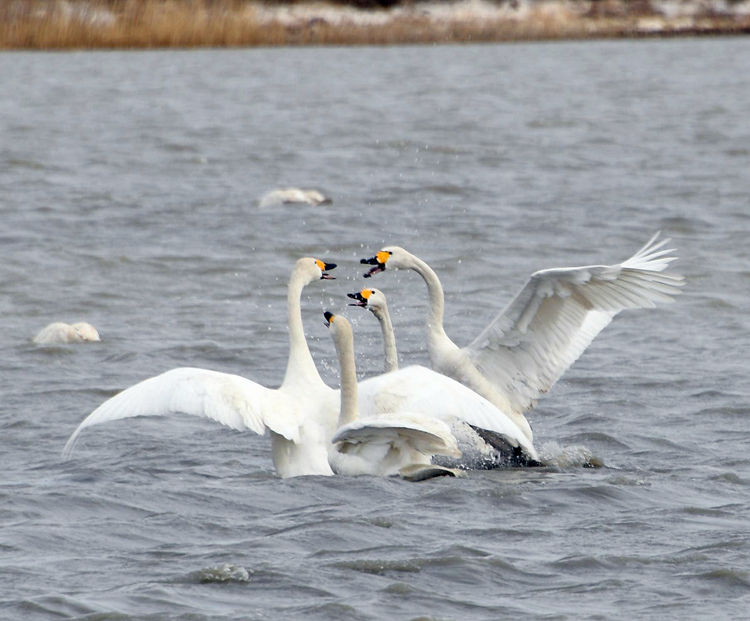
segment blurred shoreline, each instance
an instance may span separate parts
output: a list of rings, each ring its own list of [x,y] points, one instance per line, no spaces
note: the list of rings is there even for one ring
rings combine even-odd
[[[488,42],[573,39],[750,34],[750,0],[487,0],[423,1],[369,0],[336,1],[220,0],[6,0],[0,8],[0,49],[158,48],[311,45],[372,45]]]

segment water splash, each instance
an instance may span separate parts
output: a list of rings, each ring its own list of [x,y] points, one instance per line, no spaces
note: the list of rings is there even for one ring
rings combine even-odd
[[[565,469],[580,467],[591,467],[596,468],[605,466],[603,460],[597,456],[588,448],[582,445],[577,445],[563,446],[556,442],[552,441],[540,446],[538,450],[541,460],[545,465]]]
[[[221,565],[202,569],[192,574],[196,582],[204,584],[209,583],[228,583],[232,582],[245,583],[250,582],[251,578],[251,573],[244,567],[228,563],[221,564]]]

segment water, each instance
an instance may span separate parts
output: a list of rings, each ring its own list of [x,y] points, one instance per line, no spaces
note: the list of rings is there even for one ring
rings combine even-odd
[[[739,38],[450,47],[2,54],[0,113],[0,307],[5,328],[0,336],[0,617],[10,619],[415,619],[744,618],[750,602],[748,321],[750,200],[750,86],[746,69],[750,40]],[[468,343],[537,268],[625,260],[659,228],[673,238],[688,285],[675,305],[619,315],[530,416],[539,452],[556,465],[547,469],[474,472],[466,479],[416,483],[368,478],[275,478],[267,439],[184,416],[123,421],[86,430],[71,461],[60,461],[61,448],[79,421],[103,400],[136,381],[176,366],[191,365],[243,374],[269,386],[279,385],[285,364],[284,285],[295,258],[306,254],[338,262],[337,280],[310,285],[302,300],[313,355],[328,383],[337,383],[333,346],[321,319],[324,308],[346,313],[355,325],[360,374],[373,374],[383,365],[377,322],[364,310],[346,307],[345,294],[363,285],[358,259],[386,244],[401,244],[433,264],[447,289],[446,331],[460,344]],[[426,362],[422,324],[426,303],[425,287],[414,273],[385,273],[373,279],[390,297],[402,362]],[[103,335],[100,345],[40,348],[29,341],[39,329],[52,321],[91,321]],[[274,187],[317,187],[333,197],[333,206],[257,210],[257,198]],[[591,455],[605,464],[597,470],[581,467]]]

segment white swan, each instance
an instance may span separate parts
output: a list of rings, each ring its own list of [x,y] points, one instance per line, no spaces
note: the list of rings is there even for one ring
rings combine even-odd
[[[663,272],[676,257],[666,256],[674,250],[663,248],[669,240],[657,241],[659,232],[633,256],[620,264],[548,269],[534,273],[513,300],[468,346],[461,349],[446,335],[443,325],[444,301],[443,289],[435,272],[423,261],[400,247],[392,246],[384,248],[373,257],[360,262],[375,265],[364,276],[369,277],[388,268],[415,270],[427,284],[430,303],[427,321],[427,342],[432,368],[454,378],[485,397],[503,411],[509,413],[531,440],[532,432],[524,415],[580,355],[602,329],[623,309],[653,307],[658,302],[670,302],[684,283],[683,276]]]
[[[48,325],[39,332],[33,339],[34,343],[40,345],[47,345],[64,344],[88,342],[96,342],[100,341],[100,335],[94,326],[85,322],[79,322],[71,325],[63,322],[55,322]]]
[[[464,448],[468,445],[474,448],[474,454],[464,461],[475,466],[490,467],[509,465],[540,465],[535,454],[531,454],[518,444],[517,437],[527,439],[521,430],[516,428],[516,435],[510,439],[491,429],[484,429],[480,426],[462,425],[459,420],[447,418],[452,421],[454,433],[459,434]],[[360,292],[346,294],[357,302],[351,305],[367,308],[378,318],[384,343],[386,363],[386,372],[398,371],[398,359],[394,333],[388,309],[386,296],[382,291],[372,288],[364,288]],[[451,379],[429,370],[419,381],[422,390],[431,389],[440,394],[446,390],[453,390],[455,386],[465,387],[453,380],[446,386],[445,379]],[[466,389],[462,397],[467,401],[458,407],[458,411],[463,411],[478,399],[485,406],[488,402],[472,391]],[[493,406],[491,411],[497,413],[500,421],[506,422],[510,418]],[[439,408],[438,412],[445,411]]]
[[[380,323],[384,346],[385,362],[385,372],[390,372],[398,369],[398,356],[395,341],[395,336],[387,304],[387,298],[383,292],[374,288],[363,288],[360,292],[346,294],[357,302],[349,305],[362,307],[370,310]]]
[[[524,465],[535,466],[540,464],[538,455],[531,441],[524,432],[511,418],[483,397],[451,378],[420,365],[413,365],[360,381],[358,388],[360,414],[366,419],[389,413],[409,412],[438,419],[448,424],[457,441],[462,454],[460,462],[440,461],[445,464],[465,468],[480,468]]]
[[[286,188],[269,191],[259,200],[259,207],[263,208],[287,204],[306,204],[315,206],[325,204],[331,204],[332,200],[317,190],[313,189]]]
[[[143,381],[121,392],[105,402],[84,419],[70,437],[62,454],[68,457],[81,431],[88,426],[128,417],[164,415],[177,412],[206,417],[238,430],[248,429],[260,434],[270,430],[274,466],[281,477],[313,474],[332,475],[328,462],[327,447],[335,429],[335,416],[330,416],[332,400],[336,401],[336,392],[323,382],[316,368],[305,339],[300,308],[300,298],[303,287],[316,280],[331,278],[326,272],[336,266],[313,258],[301,258],[296,263],[288,283],[287,318],[289,333],[289,356],[283,383],[278,389],[270,389],[237,375],[195,368],[177,368]]]
[[[429,472],[429,476],[444,475],[455,475],[456,471],[432,465],[431,460],[433,454],[456,458],[461,456],[456,440],[446,423],[428,416],[400,411],[396,413],[390,412],[362,419],[359,415],[357,383],[352,329],[345,317],[326,312],[324,315],[335,344],[340,367],[341,379],[340,410],[337,429],[329,448],[329,463],[335,473],[353,476],[360,475],[391,476],[401,474],[407,478],[427,478],[424,473]]]

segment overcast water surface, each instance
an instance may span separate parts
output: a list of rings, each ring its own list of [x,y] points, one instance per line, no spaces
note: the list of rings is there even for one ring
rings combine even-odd
[[[748,379],[750,272],[750,39],[713,39],[454,46],[0,54],[0,317],[0,618],[7,619],[537,619],[742,619],[750,607],[750,383]],[[295,259],[306,254],[338,263],[335,280],[310,284],[303,296],[303,316],[313,355],[327,383],[338,385],[333,347],[321,311],[343,312],[354,322],[360,375],[379,373],[382,359],[377,323],[367,311],[348,307],[345,294],[365,284],[358,260],[391,243],[404,246],[433,265],[446,288],[446,331],[460,346],[469,343],[536,270],[556,266],[621,262],[659,230],[672,238],[687,285],[675,304],[620,314],[529,416],[546,468],[471,472],[467,478],[411,483],[395,479],[327,477],[277,478],[268,439],[187,416],[125,420],[87,429],[69,462],[60,458],[67,437],[91,410],[122,388],[175,366],[196,366],[241,374],[271,387],[280,384],[286,363],[285,284]],[[402,363],[427,363],[423,327],[427,291],[416,273],[384,273],[372,279],[390,298]],[[103,341],[92,345],[37,347],[30,340],[47,322],[84,320],[96,325]],[[332,206],[257,207],[265,191],[286,186],[315,187],[334,198]]]

